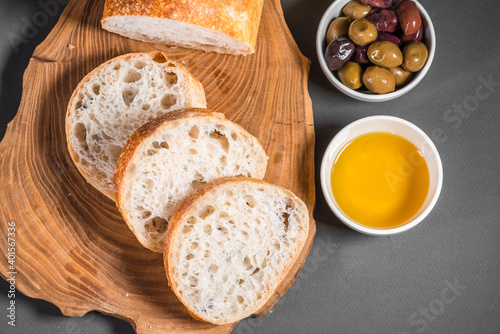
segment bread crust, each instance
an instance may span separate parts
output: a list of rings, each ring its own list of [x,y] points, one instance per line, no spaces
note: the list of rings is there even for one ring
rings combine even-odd
[[[196,85],[199,92],[204,92],[202,84],[182,65],[175,61],[169,59],[167,54],[159,51],[153,51],[155,52],[143,53],[130,53],[118,56],[103,63],[90,72],[82,79],[74,90],[69,101],[66,113],[65,122],[66,142],[70,156],[80,173],[91,185],[113,201],[115,200],[113,191],[108,192],[101,188],[99,184],[96,183],[94,177],[83,169],[78,162],[79,158],[80,158],[71,143],[71,127],[73,123],[72,114],[74,110],[74,100],[87,82],[104,68],[116,61],[121,60],[128,61],[133,58],[146,56],[156,60],[158,56],[165,59],[170,63],[174,64],[177,70],[185,72],[186,78],[190,78],[191,84]],[[199,100],[194,103],[206,104],[205,95],[199,96]],[[194,98],[198,98],[198,96],[194,96]]]
[[[250,182],[263,185],[277,187],[284,191],[286,194],[295,200],[303,203],[301,199],[292,192],[280,186],[274,185],[262,180],[245,177],[223,177],[210,182],[196,191],[192,194],[184,199],[169,223],[167,229],[167,235],[164,253],[164,264],[169,285],[172,290],[187,309],[190,314],[194,319],[219,325],[231,323],[226,321],[216,321],[204,318],[193,309],[184,303],[182,297],[177,288],[176,282],[172,275],[172,269],[169,264],[172,263],[172,242],[182,223],[189,214],[192,207],[200,200],[213,190],[223,185],[229,184],[233,184],[241,182]],[[262,308],[279,287],[282,281],[287,275],[297,260],[304,246],[307,239],[308,231],[300,241],[297,250],[292,259],[284,269],[273,288],[265,295],[248,315],[249,316],[255,313]],[[309,232],[309,213],[306,214],[307,220],[305,227]],[[307,208],[304,203],[304,207]]]
[[[123,181],[136,156],[140,151],[142,145],[146,139],[152,136],[158,131],[169,123],[180,119],[191,118],[217,118],[222,121],[227,120],[223,113],[215,112],[208,109],[196,108],[187,108],[174,111],[160,116],[145,124],[134,132],[127,142],[119,158],[113,181],[116,204],[123,218],[135,235],[138,234],[132,222],[128,220],[128,209],[123,200],[124,193],[122,180]],[[267,163],[262,165],[259,173],[259,177],[263,178],[267,167]],[[142,245],[155,252],[163,252],[165,249],[158,249],[144,244]],[[246,132],[246,130],[236,123],[232,123],[238,128]],[[260,146],[263,152],[265,151],[256,139],[255,144]]]
[[[172,20],[182,22],[223,34],[236,39],[247,44],[251,49],[250,53],[255,52],[255,47],[264,0],[161,0],[106,0],[103,13],[102,23],[105,28],[107,18],[118,16],[141,16]]]

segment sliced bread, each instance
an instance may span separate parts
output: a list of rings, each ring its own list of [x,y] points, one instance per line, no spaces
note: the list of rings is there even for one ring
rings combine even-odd
[[[119,156],[129,136],[138,128],[153,118],[179,108],[195,107],[206,108],[205,94],[201,83],[195,78],[181,65],[169,59],[161,52],[127,54],[111,59],[90,72],[79,84],[74,91],[69,103],[66,118],[66,134],[69,153],[76,166],[87,181],[110,199],[114,199],[113,186],[113,178]]]
[[[140,0],[134,1],[112,0],[106,0],[103,12],[102,27],[106,30],[134,39],[146,42],[200,49],[205,51],[232,54],[247,54],[254,53],[264,0],[233,1],[209,0],[196,0],[192,1],[178,0]]]
[[[267,165],[267,157],[259,141],[240,126],[226,119],[222,113],[211,112],[206,109],[189,109],[174,112],[158,117],[137,130],[129,139],[120,157],[114,179],[114,187],[117,205],[124,219],[142,245],[156,252],[163,252],[167,226],[172,216],[182,200],[202,185],[219,177],[239,175],[263,179]]]
[[[193,194],[183,202],[171,220],[167,230],[168,235],[164,256],[166,272],[170,287],[194,318],[219,325],[236,322],[257,312],[269,299],[298,258],[307,238],[309,227],[309,212],[304,202],[291,192],[280,187],[257,179],[230,177],[216,180],[208,184]]]

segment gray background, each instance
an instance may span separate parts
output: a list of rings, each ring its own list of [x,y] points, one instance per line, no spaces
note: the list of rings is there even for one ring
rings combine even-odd
[[[314,45],[316,29],[322,14],[332,1],[282,0],[285,18],[300,49],[312,62],[309,79],[309,91],[313,105],[316,135],[316,167],[317,207],[314,215],[317,223],[317,235],[312,251],[294,287],[283,297],[269,314],[261,318],[243,320],[233,333],[500,333],[500,186],[499,177],[500,155],[500,35],[498,27],[500,4],[497,0],[471,1],[421,1],[433,19],[437,35],[437,53],[429,73],[413,91],[396,100],[378,104],[359,102],[341,94],[330,85],[320,70]],[[360,234],[343,226],[328,209],[320,189],[318,174],[322,156],[329,141],[344,126],[360,118],[377,114],[394,115],[413,122],[433,138],[442,158],[444,169],[444,185],[438,204],[422,224],[405,233],[389,237],[371,237]],[[9,36],[21,34],[24,20],[30,21],[42,8],[38,1],[2,0],[0,4],[0,137],[3,138],[6,126],[16,113],[22,93],[22,76],[34,48],[44,39],[55,24],[62,9],[16,50]],[[8,326],[6,317],[8,283],[0,279],[0,333],[134,333],[129,324],[93,311],[80,319],[63,317],[57,307],[49,303],[16,295],[17,319],[15,328]],[[497,83],[485,86],[484,81]]]

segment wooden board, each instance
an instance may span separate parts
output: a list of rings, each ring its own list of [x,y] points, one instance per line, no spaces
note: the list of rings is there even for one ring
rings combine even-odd
[[[215,326],[193,320],[168,287],[161,256],[141,247],[122,220],[113,202],[86,183],[70,159],[65,142],[64,125],[66,107],[73,89],[86,74],[101,63],[124,53],[161,50],[182,63],[201,81],[205,89],[209,108],[225,113],[226,117],[240,124],[260,140],[270,159],[265,179],[290,189],[305,201],[311,211],[311,224],[307,244],[299,259],[275,295],[257,315],[264,315],[291,286],[304,262],[313,243],[315,228],[312,212],[315,202],[314,169],[314,133],[312,107],[307,90],[307,76],[310,63],[299,51],[285,23],[279,0],[265,0],[256,54],[248,56],[236,56],[213,54],[179,48],[170,48],[134,41],[103,31],[99,25],[104,1],[72,0],[67,6],[55,28],[35,51],[24,76],[23,96],[17,116],[9,125],[4,139],[0,144],[0,249],[5,257],[0,263],[0,274],[7,279],[11,270],[6,260],[8,253],[8,222],[15,222],[16,282],[18,290],[31,297],[47,300],[58,306],[66,316],[81,316],[93,309],[130,322],[138,333],[161,332],[191,332],[228,333],[237,325]]]

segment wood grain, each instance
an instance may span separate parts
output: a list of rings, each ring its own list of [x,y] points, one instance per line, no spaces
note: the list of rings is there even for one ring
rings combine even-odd
[[[24,75],[23,95],[17,116],[9,125],[4,139],[0,144],[0,249],[5,258],[0,263],[0,274],[6,279],[10,270],[6,259],[8,251],[8,222],[15,222],[17,288],[26,295],[54,303],[67,316],[81,316],[93,309],[130,322],[138,333],[161,332],[189,332],[228,333],[237,325],[217,326],[193,320],[168,287],[161,254],[155,254],[140,245],[121,218],[114,203],[85,182],[70,159],[65,142],[64,125],[66,107],[73,89],[86,74],[101,63],[124,53],[162,50],[187,67],[202,83],[205,89],[209,108],[224,113],[226,117],[240,124],[259,139],[270,158],[265,180],[290,189],[305,201],[311,211],[311,225],[307,243],[299,259],[275,295],[256,316],[265,314],[290,287],[298,274],[312,245],[316,229],[312,216],[315,199],[314,174],[314,133],[312,107],[307,88],[308,60],[300,53],[285,23],[279,0],[266,0],[258,37],[256,54],[248,56],[221,55],[141,43],[103,31],[99,25],[104,1],[72,0],[67,6],[55,28],[35,51]]]

